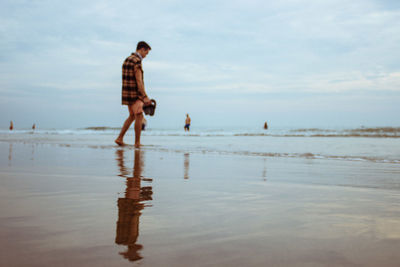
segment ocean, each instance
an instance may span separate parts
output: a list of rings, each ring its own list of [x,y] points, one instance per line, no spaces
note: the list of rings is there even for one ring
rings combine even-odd
[[[400,127],[378,127],[376,128],[334,129],[305,128],[301,129],[271,129],[267,130],[259,129],[200,129],[187,132],[174,129],[148,129],[142,132],[142,142],[147,150],[156,150],[195,153],[233,154],[257,157],[265,157],[270,158],[274,157],[293,158],[322,159],[332,160],[378,162],[400,164]],[[117,147],[113,141],[119,133],[119,128],[105,127],[88,127],[77,129],[19,130],[12,131],[0,130],[0,142],[12,143],[47,144],[72,147],[85,147],[111,149]],[[130,128],[124,139],[127,144],[133,144],[134,132]]]

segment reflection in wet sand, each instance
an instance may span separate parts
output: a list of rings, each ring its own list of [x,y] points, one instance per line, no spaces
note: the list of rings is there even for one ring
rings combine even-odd
[[[9,162],[9,166],[11,166],[12,158],[13,145],[11,142],[9,145],[9,153],[8,158]]]
[[[34,156],[35,153],[35,144],[32,144],[31,160],[35,160],[34,159],[35,154]]]
[[[120,253],[122,256],[130,261],[136,261],[142,259],[140,251],[143,247],[142,245],[137,243],[137,241],[139,234],[139,219],[141,214],[141,210],[145,207],[144,201],[152,200],[152,186],[141,186],[143,163],[143,152],[140,150],[135,150],[133,177],[129,177],[129,171],[126,169],[124,161],[124,155],[125,151],[123,149],[117,150],[116,155],[117,161],[120,171],[119,176],[126,178],[126,185],[125,198],[118,198],[118,217],[115,244],[127,246],[127,250]],[[143,179],[151,183],[152,179]]]
[[[125,166],[124,151],[123,149],[116,151],[116,155],[117,163],[119,168],[120,174],[118,176],[126,178],[128,178],[129,172]]]
[[[263,166],[264,164],[262,175],[263,181],[267,181],[267,171],[266,162],[266,158],[264,158],[263,161]]]
[[[184,179],[189,179],[189,168],[190,160],[189,162],[190,158],[189,159],[190,155],[189,153],[185,153],[184,156]]]

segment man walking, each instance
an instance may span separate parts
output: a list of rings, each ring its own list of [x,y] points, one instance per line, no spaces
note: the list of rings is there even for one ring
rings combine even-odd
[[[125,121],[118,137],[115,141],[115,143],[121,146],[125,145],[123,139],[126,132],[135,119],[135,147],[140,148],[140,139],[142,127],[143,113],[143,105],[151,104],[150,100],[147,95],[144,87],[143,74],[142,61],[147,55],[151,49],[151,48],[146,42],[142,41],[137,44],[136,52],[127,57],[124,62],[122,68],[122,105],[128,105],[129,116]]]

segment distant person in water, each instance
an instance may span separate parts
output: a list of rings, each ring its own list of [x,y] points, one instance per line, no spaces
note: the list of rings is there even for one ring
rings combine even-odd
[[[147,119],[146,121],[145,117],[143,117],[142,126],[142,131],[144,131],[147,125]]]
[[[35,130],[36,128],[35,122],[32,126],[32,130]]]
[[[122,68],[122,105],[128,105],[129,116],[125,121],[119,135],[115,141],[115,143],[121,146],[125,145],[123,139],[126,132],[129,128],[133,121],[135,121],[135,147],[140,147],[140,138],[142,129],[143,111],[143,106],[151,104],[144,87],[143,74],[142,61],[147,55],[151,49],[151,48],[146,42],[142,41],[137,44],[136,52],[127,57],[124,62]]]
[[[264,124],[264,129],[267,130],[268,129],[268,125],[266,121]]]
[[[9,130],[13,130],[14,126],[13,128],[13,122],[11,120],[10,123]]]
[[[186,114],[185,126],[184,127],[185,131],[190,131],[191,117],[190,119],[189,114]]]

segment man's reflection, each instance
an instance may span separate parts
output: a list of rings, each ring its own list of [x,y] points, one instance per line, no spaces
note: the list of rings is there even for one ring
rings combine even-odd
[[[116,236],[115,243],[121,245],[126,245],[128,249],[124,252],[119,252],[122,256],[130,261],[136,261],[142,259],[142,257],[139,252],[143,246],[137,243],[137,241],[139,234],[139,219],[141,214],[141,210],[146,206],[142,202],[152,200],[152,186],[141,186],[143,163],[142,159],[143,153],[141,150],[135,150],[134,166],[133,171],[133,177],[129,177],[129,171],[125,168],[124,159],[124,149],[116,151],[116,156],[120,172],[119,176],[126,178],[126,185],[125,198],[118,198],[118,216]],[[151,182],[151,179],[142,179]]]
[[[189,153],[185,153],[184,156],[184,179],[189,179],[189,163],[190,165],[189,158],[190,154]]]
[[[121,149],[116,151],[116,155],[117,163],[119,168],[120,174],[118,176],[126,178],[128,178],[129,172],[125,166],[124,151],[125,150]]]

